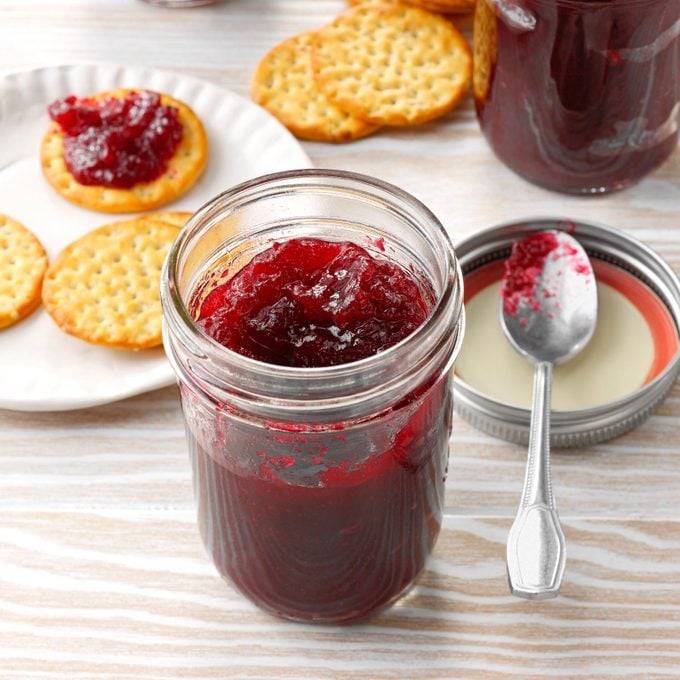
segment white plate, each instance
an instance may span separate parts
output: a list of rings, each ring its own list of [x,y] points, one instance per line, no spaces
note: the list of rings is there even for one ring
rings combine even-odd
[[[82,96],[122,86],[151,89],[165,92],[189,104],[202,120],[210,140],[210,159],[204,175],[187,194],[166,208],[193,211],[215,195],[237,183],[270,172],[311,166],[309,159],[295,138],[264,110],[244,98],[209,83],[174,73],[119,65],[85,64],[51,67],[10,74],[0,78],[0,211],[23,223],[40,238],[51,260],[69,243],[94,227],[120,218],[83,209],[62,199],[44,180],[39,163],[39,144],[49,121],[45,107],[55,99],[70,94]],[[175,378],[161,347],[136,353],[94,346],[62,333],[42,308],[23,321],[0,332],[0,408],[31,411],[72,409],[105,403],[171,384]]]

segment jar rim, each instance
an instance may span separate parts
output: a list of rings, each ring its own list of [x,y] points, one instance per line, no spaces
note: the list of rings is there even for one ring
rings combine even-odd
[[[344,397],[341,385],[357,374],[370,375],[386,364],[397,364],[427,337],[443,329],[442,317],[449,316],[452,327],[460,329],[462,313],[462,277],[451,239],[441,223],[429,209],[411,194],[387,182],[361,174],[342,170],[320,169],[299,169],[267,174],[239,184],[226,190],[201,207],[187,222],[173,244],[166,259],[161,278],[161,298],[165,317],[166,345],[169,327],[183,345],[193,348],[195,355],[204,358],[219,357],[238,366],[239,370],[263,381],[279,380],[285,398],[296,393],[295,385],[299,386],[314,383],[339,386],[334,397]],[[356,191],[361,188],[372,195],[388,196],[415,213],[420,221],[416,224],[431,241],[435,239],[444,256],[442,289],[425,321],[404,339],[383,351],[356,361],[324,367],[304,367],[282,366],[247,357],[221,345],[206,333],[191,316],[182,296],[178,283],[182,258],[191,242],[206,221],[217,215],[223,215],[230,205],[236,206],[240,197],[255,189],[275,188],[300,182],[311,189],[335,187],[324,182],[342,182]],[[425,232],[419,222],[426,223],[429,231]],[[232,237],[237,241],[247,230]]]

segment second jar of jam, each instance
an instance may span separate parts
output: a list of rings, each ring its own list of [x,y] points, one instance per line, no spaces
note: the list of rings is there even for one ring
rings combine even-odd
[[[484,134],[496,155],[511,169],[536,184],[568,193],[602,193],[627,187],[658,167],[670,154],[677,143],[680,106],[680,0],[477,0],[474,35],[475,50],[474,89],[478,118]]]
[[[451,369],[463,335],[461,275],[450,240],[439,222],[422,204],[397,188],[363,176],[335,171],[301,170],[258,178],[222,194],[195,214],[176,242],[166,264],[162,285],[166,349],[179,379],[202,539],[219,572],[246,597],[273,614],[299,620],[339,623],[363,618],[393,602],[415,581],[433,547],[441,526],[451,424]]]

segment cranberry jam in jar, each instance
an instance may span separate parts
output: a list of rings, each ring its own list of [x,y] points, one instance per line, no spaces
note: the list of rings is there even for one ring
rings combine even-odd
[[[495,154],[511,169],[535,184],[567,193],[594,194],[621,189],[641,179],[665,161],[677,144],[680,107],[680,0],[479,0],[476,9],[474,35],[475,52],[474,91],[478,118],[484,134]]]
[[[450,240],[436,218],[414,198],[392,186],[367,177],[338,171],[302,170],[261,177],[223,193],[193,216],[172,248],[162,279],[166,350],[178,377],[192,466],[199,527],[205,546],[220,574],[254,603],[276,615],[303,621],[347,622],[363,618],[393,602],[416,580],[432,550],[441,526],[451,424],[451,370],[464,333],[461,276]]]

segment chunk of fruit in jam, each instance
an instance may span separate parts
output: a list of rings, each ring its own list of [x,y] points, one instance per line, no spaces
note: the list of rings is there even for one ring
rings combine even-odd
[[[248,357],[279,365],[306,367],[327,366],[355,361],[378,353],[397,343],[416,329],[427,317],[429,309],[420,287],[413,277],[390,260],[374,257],[361,247],[349,242],[332,242],[309,238],[301,238],[273,244],[228,280],[210,291],[201,303],[194,299],[192,313],[204,330],[221,344]]]
[[[138,183],[150,182],[161,176],[166,171],[166,163],[174,154],[182,138],[183,131],[177,107],[162,105],[159,93],[147,91],[131,91],[123,97],[109,97],[101,99],[79,98],[72,95],[49,104],[48,113],[64,133],[64,158],[70,172],[80,184],[105,186],[115,188],[129,188]]]

